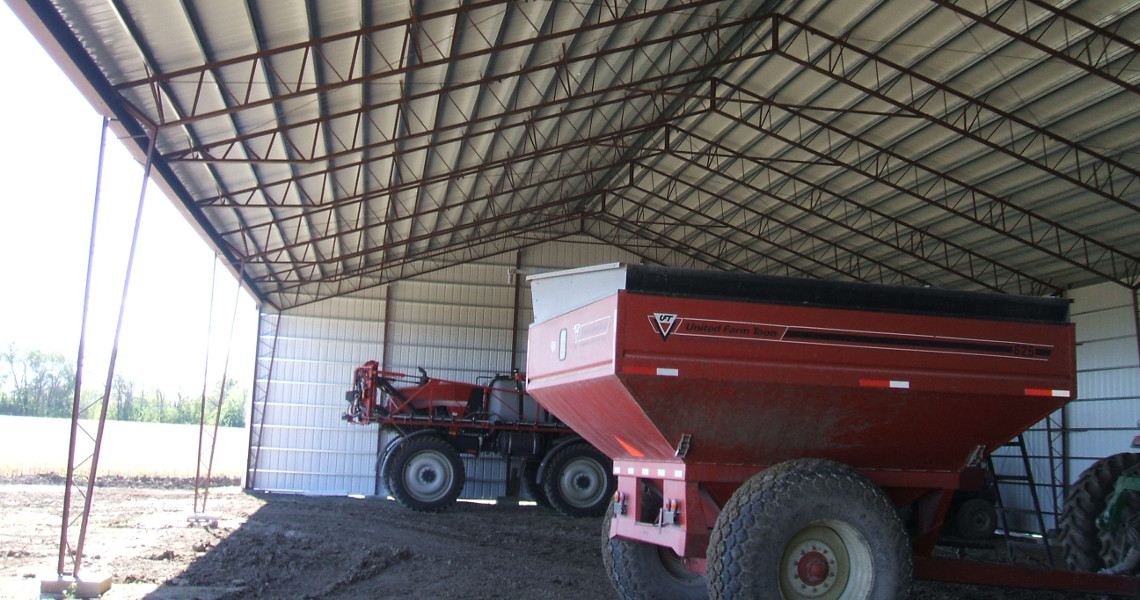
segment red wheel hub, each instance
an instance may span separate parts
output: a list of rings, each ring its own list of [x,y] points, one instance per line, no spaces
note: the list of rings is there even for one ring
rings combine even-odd
[[[815,587],[820,585],[827,579],[829,572],[829,565],[827,557],[819,551],[810,551],[801,556],[797,563],[797,574],[800,581],[809,586]]]

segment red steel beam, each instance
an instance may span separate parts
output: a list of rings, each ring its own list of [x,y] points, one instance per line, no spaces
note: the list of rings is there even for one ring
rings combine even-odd
[[[792,42],[776,50],[779,54],[802,66],[834,79],[869,96],[890,104],[905,112],[914,114],[998,152],[1005,154],[1103,198],[1134,210],[1136,205],[1123,199],[1125,193],[1140,188],[1140,168],[1121,162],[1066,138],[1054,131],[987,104],[975,96],[960,92],[943,83],[840,38],[781,15],[778,21],[798,31],[798,35],[783,35]]]
[[[1140,258],[1032,211],[946,173],[929,167],[916,160],[801,112],[767,103],[765,99],[743,89],[720,82],[744,97],[743,104],[779,108],[790,118],[783,124],[776,126],[777,118],[767,111],[758,120],[741,110],[739,114],[730,113],[726,107],[735,104],[732,99],[722,97],[717,112],[740,125],[781,140],[851,172],[857,173],[915,199],[1095,274],[1134,289],[1140,282]],[[827,149],[823,150],[803,140],[819,130],[827,131]],[[853,153],[864,162],[848,161],[852,143],[865,149]],[[792,130],[796,137],[784,136],[784,130]]]
[[[754,223],[748,225],[748,218],[743,219],[748,228],[742,228],[722,220],[717,220],[707,214],[703,215],[721,227],[731,229],[754,240],[763,240],[791,254],[857,280],[916,285],[929,285],[929,282],[848,248],[775,216],[773,211],[765,214],[745,204],[699,186],[694,186],[695,193],[707,195],[724,204],[730,205],[738,212],[753,213],[757,218]],[[674,176],[651,166],[640,163],[639,167],[667,178]],[[860,262],[854,264],[840,259],[841,254],[859,256]],[[636,189],[664,200],[669,200],[653,191],[636,186]],[[689,207],[684,202],[675,203],[694,214],[703,214]],[[866,271],[877,271],[880,275],[876,278],[870,277]],[[795,267],[811,277],[816,277],[814,273]],[[863,269],[863,261],[873,266],[873,269]],[[884,270],[893,273],[893,277],[884,277]],[[802,246],[810,246],[809,250],[803,251]],[[749,272],[756,272],[756,268],[749,268]],[[773,222],[779,226],[778,230],[773,227]],[[825,259],[830,254],[831,260]]]
[[[293,307],[333,295],[339,295],[404,279],[464,262],[496,255],[553,239],[563,238],[570,233],[554,231],[544,239],[526,240],[525,235],[537,233],[580,220],[578,215],[571,214],[556,217],[524,229],[493,232],[493,234],[472,236],[462,244],[446,248],[440,248],[387,261],[381,265],[371,265],[356,269],[343,271],[320,280],[307,280],[298,272],[310,264],[291,265],[293,273],[299,275],[271,290],[267,290],[267,294],[283,299],[292,293],[294,301],[282,304]],[[403,271],[407,266],[429,260],[444,261],[429,269],[409,272]],[[297,300],[311,288],[317,288],[310,299],[304,302]],[[443,260],[449,253],[465,253],[462,257]],[[321,286],[335,288],[321,293]],[[494,247],[494,244],[505,243],[504,247]],[[376,281],[366,281],[370,277]]]
[[[777,191],[780,187],[769,177],[769,184],[763,187],[735,178],[736,183],[752,193],[767,196],[787,205],[801,209],[825,221],[910,255],[922,261],[948,271],[989,289],[1003,291],[1007,282],[1013,280],[1022,293],[1028,292],[1022,285],[1037,292],[1057,289],[1053,285],[984,256],[962,245],[928,231],[913,226],[884,212],[832,191],[816,182],[775,166],[761,157],[753,157],[725,147],[714,141],[691,132],[686,132],[687,137],[700,142],[707,149],[712,148],[733,160],[747,161],[781,176],[801,189],[808,190],[807,196],[795,190],[789,198]],[[727,171],[722,158],[717,159],[716,168],[704,165],[687,157],[681,157],[691,164],[719,174]]]
[[[683,229],[692,229],[698,231],[703,236],[716,240],[724,251],[705,253],[711,256],[717,256],[726,261],[730,260],[727,250],[731,247],[741,253],[752,253],[762,259],[780,263],[785,268],[795,270],[806,276],[815,277],[810,271],[760,251],[750,243],[758,241],[780,248],[760,237],[737,239],[718,232],[718,230],[725,229],[749,236],[750,232],[702,213],[683,204],[673,203],[656,193],[638,188],[633,188],[625,191],[618,191],[611,194],[621,202],[627,202],[638,207],[638,219],[630,218],[628,214],[620,217],[611,212],[606,214],[619,218],[621,222],[638,227],[641,231],[654,232],[656,239],[670,240],[667,245],[683,243],[690,249],[696,249],[693,245],[683,242],[686,238],[677,236],[655,229],[654,225],[670,224]],[[680,216],[671,214],[668,210],[652,206],[648,202],[634,198],[627,193],[635,190],[665,201],[666,208],[681,208],[686,214]],[[744,262],[732,261],[738,270],[748,270],[746,265],[753,264],[753,261]],[[645,219],[643,210],[662,218],[661,220]],[[697,223],[695,219],[708,220],[709,224]],[[798,256],[794,251],[789,253]],[[801,256],[809,261],[809,257]]]
[[[722,0],[692,0],[662,8],[638,12],[633,7],[625,14],[606,20],[600,19],[562,30],[540,33],[532,37],[505,43],[500,46],[482,48],[454,56],[448,56],[411,65],[406,61],[390,64],[391,68],[370,73],[349,74],[336,81],[315,83],[305,87],[302,78],[305,67],[295,76],[278,76],[272,68],[262,69],[265,75],[275,75],[277,85],[288,91],[266,98],[251,99],[249,91],[255,83],[252,76],[246,85],[250,89],[227,92],[228,106],[171,120],[160,119],[156,124],[162,128],[179,127],[183,125],[266,105],[328,92],[344,86],[365,84],[387,78],[398,78],[414,71],[481,57],[514,49],[523,48],[646,19],[651,19],[698,7],[719,4]],[[370,46],[375,49],[370,36],[389,29],[413,27],[414,18],[402,20],[291,45],[121,83],[114,87],[121,93],[138,88],[147,89],[181,79],[196,81],[195,98],[201,93],[197,89],[207,85],[205,74],[220,85],[225,79],[220,69],[238,67],[237,71],[254,73],[256,64],[292,54],[324,56],[321,46],[352,41],[353,46]],[[755,17],[736,21],[718,22],[699,29],[646,39],[606,51],[612,53],[628,51],[640,45],[674,42],[685,37],[706,35],[727,27],[745,26],[756,22]],[[509,4],[497,0],[468,5],[418,17],[420,21],[452,16],[460,11],[469,11],[488,6]],[[568,64],[594,60],[604,53],[590,52],[567,59]],[[537,70],[559,66],[561,59],[532,67]],[[181,104],[177,99],[168,95],[166,100],[177,106]],[[503,77],[509,74],[491,74],[486,80]],[[336,65],[328,64],[337,73]]]
[[[1076,592],[1132,598],[1140,598],[1140,578],[1047,569],[1037,569],[1012,565],[915,556],[915,577],[919,579],[955,583]]]
[[[984,3],[985,10],[980,14],[956,0],[929,0],[938,5],[1032,47],[1048,56],[1071,64],[1088,73],[1140,96],[1140,86],[1121,77],[1135,68],[1140,52],[1140,45],[1105,28],[1071,14],[1062,8],[1051,6],[1039,0],[1016,0],[1005,2]],[[1042,41],[1050,33],[1062,35],[1065,41],[1063,48],[1057,48]],[[1031,4],[1050,16],[1043,22],[1032,20],[1028,8]],[[1016,20],[1017,30],[1002,24],[1001,19]],[[1123,15],[1116,24],[1123,22]]]

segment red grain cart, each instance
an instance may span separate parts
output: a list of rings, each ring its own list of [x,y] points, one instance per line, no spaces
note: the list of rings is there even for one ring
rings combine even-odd
[[[980,486],[974,467],[993,451],[1076,396],[1075,343],[1066,300],[905,288],[630,265],[613,264],[531,276],[536,322],[530,327],[527,389],[542,405],[610,457],[619,486],[606,526],[605,564],[616,589],[626,598],[905,598],[913,572],[928,578],[962,579],[963,570],[929,558],[955,490]],[[1051,586],[1089,587],[1045,578],[1029,578]],[[998,580],[1023,584],[1011,567]]]

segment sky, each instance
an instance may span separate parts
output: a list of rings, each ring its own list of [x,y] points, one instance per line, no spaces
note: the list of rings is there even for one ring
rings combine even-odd
[[[8,83],[0,94],[3,140],[0,144],[0,175],[4,183],[0,204],[0,347],[59,352],[73,363],[77,356],[103,118],[88,104],[5,3],[0,3],[0,66]],[[256,341],[257,309],[246,291],[238,292],[236,279],[218,263],[211,320],[211,283],[215,269],[214,252],[154,184],[147,191],[115,372],[143,386],[192,397],[201,393],[204,377],[212,384],[220,379],[227,353],[230,358],[227,376],[249,387],[252,381]],[[106,379],[134,222],[140,196],[143,169],[109,130],[101,189],[84,362],[84,389],[101,389]]]

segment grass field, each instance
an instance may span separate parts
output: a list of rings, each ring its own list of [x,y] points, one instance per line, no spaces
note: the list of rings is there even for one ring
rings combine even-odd
[[[112,421],[108,420],[105,427],[98,471],[100,475],[173,477],[192,477],[196,474],[199,431],[199,426]],[[0,416],[0,475],[16,475],[49,473],[64,474],[66,470],[70,431],[70,420],[27,417]],[[214,477],[240,477],[245,469],[248,434],[243,428],[219,428],[213,466]],[[94,444],[80,432],[80,439],[85,441],[77,454],[85,458]],[[83,421],[83,426],[94,436],[96,422]]]

